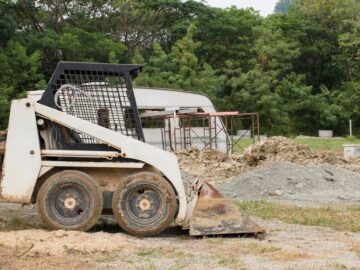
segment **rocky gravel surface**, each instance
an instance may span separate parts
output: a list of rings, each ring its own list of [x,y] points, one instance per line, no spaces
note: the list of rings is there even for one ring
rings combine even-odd
[[[327,164],[319,165],[299,165],[288,162],[280,161],[276,161],[268,164],[256,170],[247,172],[222,183],[217,184],[217,188],[227,197],[246,200],[256,200],[263,199],[281,201],[302,206],[318,206],[340,204],[360,204],[360,174],[349,171],[341,167]]]

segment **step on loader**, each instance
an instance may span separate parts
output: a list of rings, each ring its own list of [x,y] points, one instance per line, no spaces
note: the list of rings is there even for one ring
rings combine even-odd
[[[94,226],[102,214],[113,214],[122,230],[136,236],[150,236],[158,234],[174,223],[189,231],[192,236],[231,234],[263,234],[264,230],[241,212],[235,204],[221,196],[222,195],[207,182],[185,180],[181,173],[176,156],[159,148],[146,144],[132,86],[132,79],[138,75],[142,67],[138,65],[127,65],[92,63],[59,62],[41,99],[36,102],[30,98],[12,100],[8,129],[1,134],[0,155],[2,164],[1,177],[1,199],[11,203],[36,204],[43,221],[50,229],[79,230],[86,231]]]

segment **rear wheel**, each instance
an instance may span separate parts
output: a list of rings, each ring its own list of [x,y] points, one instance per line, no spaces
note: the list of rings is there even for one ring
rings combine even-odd
[[[37,199],[38,209],[43,220],[49,228],[53,229],[76,230],[86,231],[95,225],[102,211],[102,195],[100,187],[95,180],[85,173],[78,171],[69,171],[71,170],[57,173],[49,178],[42,186],[38,194]]]
[[[150,236],[158,234],[168,227],[173,220],[176,213],[177,205],[176,196],[173,188],[168,181],[159,175],[152,173],[139,173],[129,177],[127,180],[119,184],[114,194],[112,208],[113,208],[113,212],[121,228],[132,235],[139,236]]]

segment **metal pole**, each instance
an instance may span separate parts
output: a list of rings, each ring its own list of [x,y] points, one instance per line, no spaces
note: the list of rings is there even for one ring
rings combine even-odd
[[[350,118],[349,123],[349,130],[350,136],[353,136],[352,125],[352,121]]]
[[[252,132],[253,142],[255,145],[255,139],[256,141],[255,136],[255,122],[254,115],[251,115],[252,127]]]
[[[233,121],[233,116],[230,116],[230,121],[231,137],[231,154],[233,153],[234,143],[233,145],[234,141],[234,136]]]
[[[259,119],[259,115],[257,112],[256,116],[257,128],[257,133],[258,141],[260,141],[260,124]]]
[[[226,133],[226,138],[227,154],[229,155],[231,151],[231,150],[230,147],[231,149],[230,140],[229,142],[230,138],[229,137],[230,135],[228,131],[228,123],[227,119],[228,120],[226,116],[224,118],[225,131],[227,134]]]

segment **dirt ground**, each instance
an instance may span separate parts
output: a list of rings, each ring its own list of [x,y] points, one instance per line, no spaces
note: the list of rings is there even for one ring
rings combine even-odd
[[[230,237],[216,238],[195,238],[188,236],[186,231],[177,228],[173,228],[156,237],[142,239],[130,236],[120,231],[111,219],[103,220],[92,232],[54,231],[48,231],[43,229],[34,208],[0,204],[1,225],[0,240],[0,269],[151,269],[302,269],[360,269],[360,233],[347,233],[334,231],[326,228],[292,225],[276,221],[255,220],[260,224],[265,227],[268,233],[264,241],[253,238]]]
[[[122,232],[111,217],[103,217],[91,232],[55,231],[48,231],[40,220],[35,207],[0,203],[0,269],[145,269],[255,269],[287,270],[296,269],[360,269],[360,233],[341,232],[323,227],[306,226],[289,224],[275,220],[255,220],[267,230],[266,239],[260,240],[250,237],[218,237],[196,238],[188,236],[188,232],[177,228],[171,228],[158,236],[149,238],[136,238]],[[181,167],[199,178],[209,180],[223,190],[229,198],[248,199],[245,195],[252,191],[251,198],[270,199],[276,198],[285,202],[306,201],[314,189],[335,191],[326,203],[333,203],[332,198],[347,199],[352,202],[352,191],[356,189],[360,174],[356,173],[360,168],[355,161],[347,161],[330,153],[313,153],[305,146],[298,146],[288,142],[285,138],[278,137],[270,139],[246,150],[244,155],[236,155],[229,157],[213,151],[205,152],[193,151],[178,153]],[[346,181],[350,181],[351,187],[347,189],[342,187],[347,185]],[[338,198],[340,192],[346,192]]]

